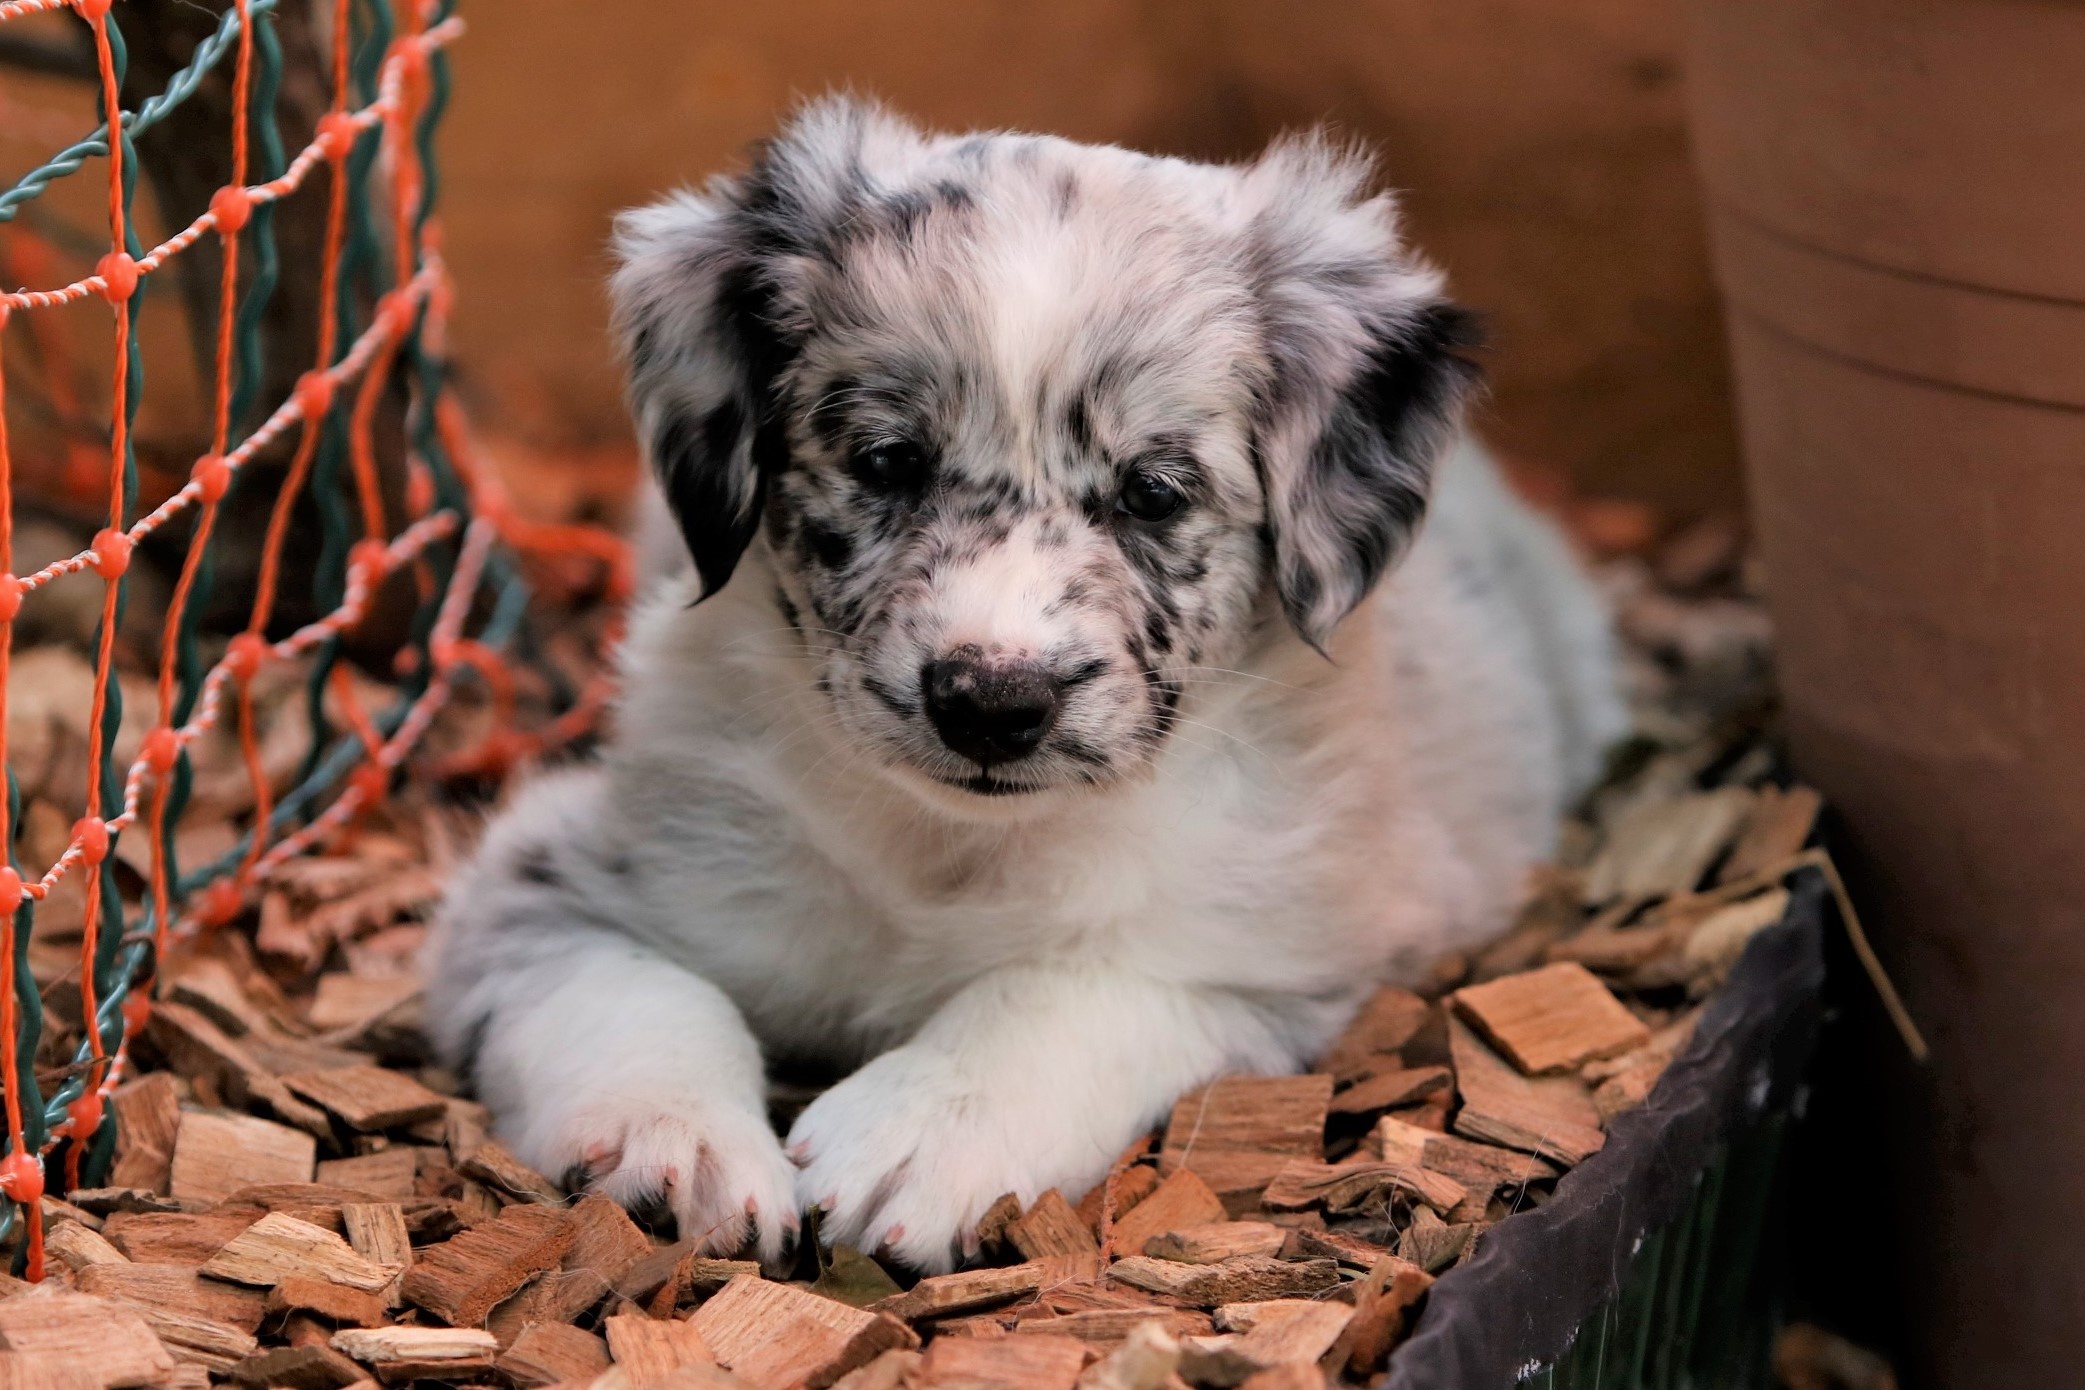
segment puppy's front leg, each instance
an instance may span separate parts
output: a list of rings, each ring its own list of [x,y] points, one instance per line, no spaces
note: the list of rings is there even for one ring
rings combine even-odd
[[[1008,967],[978,979],[949,1001],[911,1041],[874,1059],[812,1103],[790,1132],[790,1153],[804,1166],[797,1185],[800,1205],[823,1208],[822,1234],[867,1248],[885,1247],[914,1267],[939,1272],[973,1251],[975,1222],[998,1196],[1012,1190],[1025,1202],[1053,1186],[1075,1199],[1105,1175],[1111,1161],[1134,1137],[1161,1119],[1177,1096],[1225,1071],[1287,1071],[1321,1040],[1321,1011],[1307,1007],[1296,1017],[1226,992],[1176,985],[1106,965]]]
[[[797,1225],[792,1169],[766,1117],[763,1059],[742,1015],[721,990],[612,928],[633,906],[618,897],[612,876],[593,873],[582,835],[559,815],[558,792],[584,812],[591,785],[579,778],[548,786],[494,832],[479,860],[453,890],[439,923],[429,964],[429,1017],[446,1058],[469,1070],[501,1136],[527,1164],[553,1176],[578,1170],[598,1189],[629,1206],[665,1199],[685,1236],[714,1252],[735,1251],[756,1226],[763,1255],[773,1258]]]

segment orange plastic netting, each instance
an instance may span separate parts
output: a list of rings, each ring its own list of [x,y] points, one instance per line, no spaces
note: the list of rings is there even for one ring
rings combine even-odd
[[[126,1071],[126,1045],[149,1013],[158,958],[186,936],[239,915],[257,878],[281,860],[327,842],[385,794],[461,680],[482,681],[495,707],[493,730],[472,756],[492,771],[572,738],[593,723],[607,692],[598,675],[535,729],[517,728],[513,673],[500,648],[519,621],[520,553],[579,556],[604,568],[611,597],[628,593],[628,561],[619,539],[588,527],[534,524],[519,517],[474,455],[461,411],[446,389],[445,330],[452,298],[433,201],[432,134],[449,82],[445,49],[464,32],[448,1],[332,0],[328,110],[293,157],[282,149],[279,113],[255,93],[276,91],[283,57],[272,31],[276,0],[232,0],[214,34],[159,95],[126,112],[118,102],[126,51],[111,0],[4,0],[0,21],[68,9],[92,34],[104,127],[0,192],[0,226],[52,183],[100,157],[107,177],[107,249],[90,275],[61,286],[0,293],[0,336],[16,317],[100,304],[114,319],[106,461],[107,524],[87,549],[27,575],[13,573],[15,465],[8,450],[5,374],[0,374],[0,761],[6,760],[5,689],[15,619],[25,601],[60,577],[91,570],[102,582],[83,816],[49,872],[26,882],[13,852],[0,868],[0,1083],[5,1085],[6,1154],[0,1163],[7,1226],[27,1217],[20,1264],[32,1279],[41,1275],[40,1197],[92,1178],[113,1145],[104,1100]],[[145,375],[133,326],[142,289],[176,257],[211,236],[222,249],[207,447],[178,491],[140,515],[133,427]],[[135,136],[229,63],[231,178],[181,230],[148,250],[137,239]],[[129,766],[117,766],[116,634],[134,549],[150,534],[182,524],[189,534],[159,640],[153,726]],[[87,900],[79,979],[85,1041],[47,1096],[33,1066],[43,1019],[25,951],[35,908],[65,875],[79,873]],[[190,744],[218,724],[236,728],[255,799],[251,827],[235,851],[208,865],[179,866],[170,829],[186,794]],[[278,293],[269,209],[297,195],[326,198],[316,343],[259,342],[257,300]],[[280,798],[263,768],[254,707],[255,675],[282,662],[302,663],[343,712],[338,729],[317,728],[301,782]],[[238,486],[274,489],[246,624],[222,643],[198,628],[198,600],[227,496]],[[379,603],[403,593],[416,608],[396,660],[398,705],[375,712],[358,705],[337,648]],[[322,616],[282,631],[282,574],[300,506],[316,509],[323,533],[314,596]],[[126,831],[150,837],[149,888],[127,905],[113,876],[112,845]],[[264,350],[310,361],[294,390],[260,416],[253,364]],[[15,845],[22,810],[12,767],[0,806],[0,842]],[[387,392],[405,396],[401,441],[383,439]],[[405,479],[387,498],[383,457],[402,454]],[[47,1178],[46,1163],[62,1153],[62,1176]]]

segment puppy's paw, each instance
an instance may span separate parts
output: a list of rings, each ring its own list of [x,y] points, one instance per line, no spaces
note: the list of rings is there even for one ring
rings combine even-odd
[[[702,1253],[724,1255],[738,1251],[755,1232],[762,1260],[772,1263],[799,1227],[794,1191],[795,1172],[764,1116],[685,1098],[656,1104],[632,1100],[601,1101],[578,1110],[560,1127],[542,1172],[576,1172],[587,1187],[634,1209],[661,1203],[673,1212],[681,1238],[696,1240]]]
[[[1018,1090],[1011,1094],[966,1080],[946,1056],[914,1045],[883,1054],[818,1098],[802,1113],[789,1136],[789,1153],[803,1166],[797,1182],[799,1206],[821,1208],[820,1231],[825,1240],[888,1253],[920,1271],[944,1272],[975,1251],[974,1225],[995,1199],[1012,1190],[1025,1201],[1062,1178],[1051,1158],[1061,1156],[1064,1138],[1044,1125],[1023,1124]],[[1099,1166],[1104,1169],[1110,1152],[1097,1146]]]

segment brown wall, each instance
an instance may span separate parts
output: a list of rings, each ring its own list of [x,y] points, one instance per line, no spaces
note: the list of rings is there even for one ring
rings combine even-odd
[[[731,5],[709,0],[495,0],[467,7],[471,32],[457,50],[459,89],[445,145],[449,242],[462,287],[458,343],[480,418],[528,442],[560,448],[623,438],[614,369],[603,340],[602,245],[612,210],[734,163],[796,95],[848,83],[933,124],[1021,126],[1199,156],[1244,156],[1280,129],[1326,119],[1381,146],[1387,179],[1407,190],[1413,237],[1447,266],[1461,296],[1490,314],[1495,343],[1486,430],[1510,455],[1566,469],[1585,489],[1644,499],[1679,514],[1733,504],[1738,492],[1719,330],[1683,130],[1672,21],[1662,0],[1120,0],[816,0]]]

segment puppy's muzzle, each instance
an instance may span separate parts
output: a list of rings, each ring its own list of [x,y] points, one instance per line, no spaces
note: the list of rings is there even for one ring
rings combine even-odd
[[[1027,758],[1042,742],[1057,720],[1065,683],[1037,662],[989,657],[975,648],[961,648],[926,665],[922,674],[923,706],[942,743],[955,753],[986,768]]]

